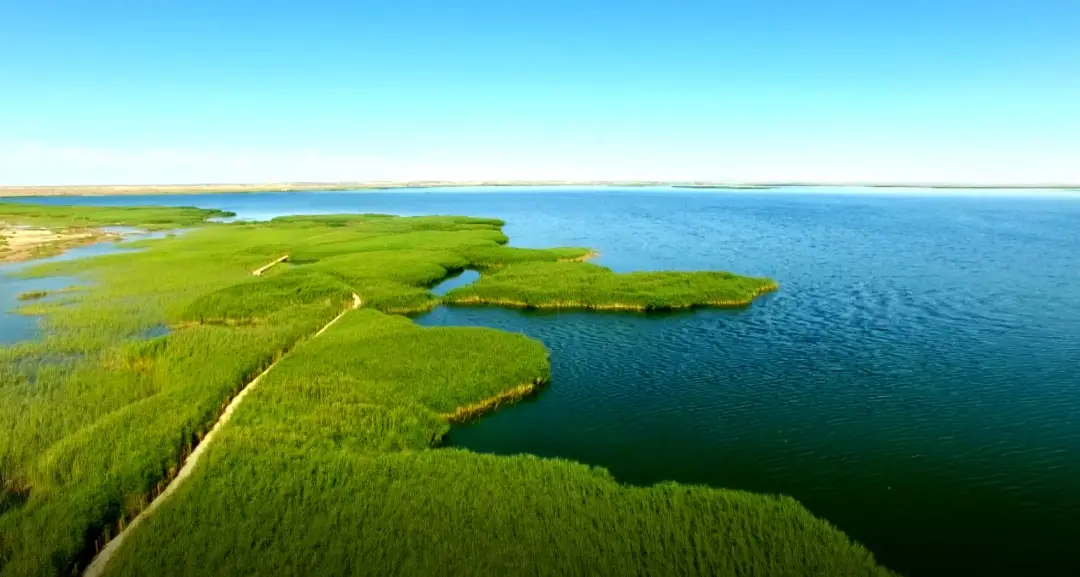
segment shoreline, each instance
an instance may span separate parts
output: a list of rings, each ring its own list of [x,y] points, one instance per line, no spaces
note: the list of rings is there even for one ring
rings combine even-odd
[[[607,180],[558,181],[420,181],[292,182],[196,184],[120,185],[62,185],[0,186],[0,198],[16,198],[78,196],[88,197],[99,196],[178,195],[289,192],[380,191],[432,188],[499,187],[550,187],[573,186],[606,187],[665,187],[683,189],[751,191],[793,187],[843,187],[866,188],[916,188],[950,190],[1055,190],[1080,192],[1080,184],[1050,183],[1043,184],[1025,183],[1005,183],[999,184],[977,183],[962,184],[948,183],[789,182],[668,181],[661,180],[639,181]]]
[[[61,254],[70,249],[95,244],[101,242],[120,240],[123,235],[91,227],[83,228],[54,228],[0,224],[0,264],[25,262]]]
[[[497,409],[504,404],[512,404],[524,399],[535,395],[549,383],[545,378],[538,378],[532,382],[523,384],[504,391],[481,401],[460,407],[451,412],[440,414],[449,424],[459,424],[472,421]]]
[[[582,263],[587,262],[599,257],[600,253],[599,251],[590,249],[588,252],[578,257],[559,258],[556,262],[571,263]]]

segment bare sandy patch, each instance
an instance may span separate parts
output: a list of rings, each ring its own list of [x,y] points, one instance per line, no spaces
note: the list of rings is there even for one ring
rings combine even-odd
[[[54,229],[4,225],[0,223],[0,262],[18,262],[57,254],[69,248],[90,244],[104,240],[111,240],[119,238],[119,234],[93,229]]]

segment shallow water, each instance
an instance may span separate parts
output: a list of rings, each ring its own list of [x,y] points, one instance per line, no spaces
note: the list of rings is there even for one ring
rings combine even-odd
[[[76,199],[81,203],[194,205],[235,210],[241,218],[267,218],[281,214],[339,212],[491,215],[505,219],[512,244],[520,246],[586,245],[602,251],[598,262],[618,270],[717,269],[772,276],[782,289],[742,311],[704,310],[666,314],[510,311],[494,308],[440,308],[417,319],[427,325],[482,325],[523,332],[542,340],[552,352],[553,383],[538,397],[451,432],[450,443],[479,451],[560,456],[604,466],[625,482],[644,484],[670,480],[791,495],[868,546],[885,564],[909,575],[1080,575],[1080,394],[1080,201],[1065,198],[943,197],[920,194],[860,195],[841,190],[831,194],[631,189],[496,191],[294,193]]]
[[[21,262],[0,264],[0,346],[37,338],[42,334],[41,317],[14,312],[21,306],[56,298],[60,298],[60,294],[50,294],[41,299],[28,302],[19,300],[18,296],[23,292],[44,291],[55,292],[89,285],[75,276],[54,276],[35,278],[19,278],[20,272],[37,265],[51,262],[66,261],[134,250],[122,246],[124,241],[159,238],[170,232],[144,233],[130,227],[105,227],[104,230],[124,235],[124,240],[117,242],[105,242],[74,248],[52,257]]]

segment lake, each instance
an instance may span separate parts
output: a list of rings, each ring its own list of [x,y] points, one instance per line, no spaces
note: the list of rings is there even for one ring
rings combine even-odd
[[[584,245],[600,250],[597,262],[617,270],[722,270],[774,277],[782,288],[744,310],[702,310],[663,314],[516,311],[493,308],[439,308],[416,319],[420,324],[487,326],[521,332],[543,341],[552,353],[553,383],[538,396],[450,432],[447,443],[483,452],[564,457],[605,467],[624,483],[649,484],[667,480],[790,495],[867,546],[887,565],[911,577],[966,575],[1080,575],[1080,291],[1080,199],[1063,194],[1021,198],[1016,194],[941,196],[917,190],[854,194],[848,190],[715,191],[637,188],[469,189],[34,199],[52,204],[165,204],[227,209],[245,218],[336,212],[485,215],[504,219],[513,246]]]

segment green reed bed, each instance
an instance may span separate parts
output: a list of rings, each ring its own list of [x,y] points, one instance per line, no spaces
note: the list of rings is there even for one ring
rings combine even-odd
[[[553,249],[526,249],[509,247],[498,245],[496,246],[482,246],[470,247],[465,253],[473,268],[482,268],[499,267],[522,263],[539,263],[543,262],[552,263],[562,261],[569,261],[587,258],[592,252],[588,248],[568,247]]]
[[[25,364],[0,391],[0,462],[6,484],[29,498],[0,517],[3,574],[22,575],[65,573],[99,535],[108,534],[110,526],[137,513],[170,472],[175,470],[197,436],[213,421],[223,401],[274,359],[339,311],[335,306],[311,305],[280,311],[264,325],[239,328],[196,326],[145,342],[103,333],[113,328],[122,336],[150,322],[93,325],[36,343],[5,350],[0,358],[14,364],[30,355],[47,360],[63,354],[76,361],[63,365],[47,362],[37,366]],[[101,312],[128,319],[147,311],[138,308],[117,306],[101,308]],[[67,319],[72,322],[101,320],[89,314]]]
[[[888,575],[867,551],[790,499],[672,484],[643,488],[621,486],[603,470],[552,458],[485,456],[459,450],[433,448],[448,427],[442,413],[495,396],[513,384],[547,379],[547,354],[540,344],[522,336],[475,328],[420,328],[406,319],[363,309],[348,313],[342,322],[279,364],[242,405],[191,481],[132,535],[108,569],[115,575],[193,574],[370,575],[643,574],[670,575]]]
[[[453,270],[472,264],[456,250],[505,242],[498,220],[454,218],[345,217],[292,219],[256,224],[215,224],[165,239],[127,243],[141,251],[39,265],[25,275],[76,275],[92,282],[86,290],[63,301],[38,301],[27,312],[46,315],[46,338],[0,349],[0,527],[0,575],[70,573],[94,551],[94,544],[144,507],[198,437],[215,419],[219,409],[245,382],[352,303],[352,294],[362,294],[366,307],[418,310],[436,304],[427,287]],[[122,209],[111,223],[107,212],[93,210],[80,217],[96,226],[160,222],[171,209],[150,211],[138,220]],[[250,271],[283,254],[301,255],[290,267],[255,279]],[[171,334],[144,343],[141,335],[162,324],[173,327]],[[174,226],[191,226],[187,209],[175,209]],[[49,206],[27,218],[67,218]]]
[[[669,484],[644,489],[619,485],[602,471],[566,461],[523,456],[496,457],[455,450],[360,455],[345,449],[302,452],[290,447],[279,449],[257,439],[230,431],[187,487],[133,537],[110,569],[114,575],[718,575],[805,576],[890,575],[864,550],[790,499]]]
[[[193,300],[184,311],[184,319],[195,323],[232,324],[263,321],[283,309],[317,303],[328,305],[333,309],[342,309],[351,299],[351,288],[337,279],[328,275],[301,270],[267,278],[255,278],[202,295]]]
[[[462,268],[481,268],[486,282],[531,269],[578,276],[583,265],[558,261],[588,256],[584,249],[529,250],[507,247],[500,220],[454,217],[405,218],[365,215],[284,218],[265,223],[206,224],[186,234],[128,244],[142,250],[31,267],[26,275],[77,275],[90,283],[68,299],[39,301],[29,306],[46,317],[45,338],[0,349],[0,576],[76,574],[103,542],[159,492],[229,399],[266,366],[282,359],[241,406],[186,485],[130,537],[109,569],[125,574],[490,573],[496,571],[588,571],[600,567],[639,572],[692,572],[703,567],[736,568],[743,574],[799,574],[811,569],[836,574],[879,574],[868,552],[791,501],[718,490],[669,486],[641,489],[619,486],[603,472],[559,460],[490,457],[435,448],[459,409],[490,410],[505,393],[547,381],[549,368],[544,346],[523,336],[479,328],[422,328],[390,312],[422,310],[439,302],[428,290],[435,282]],[[184,209],[162,209],[163,214],[144,213],[141,227],[168,217],[173,226],[192,226]],[[351,304],[355,293],[364,304],[316,339],[310,336]],[[121,210],[110,223],[103,212],[82,216],[96,225],[133,224],[134,215]],[[255,278],[250,272],[285,253],[290,262]],[[168,335],[146,340],[143,335],[161,325],[172,328]],[[522,274],[518,291],[527,292],[538,277]]]
[[[111,207],[44,205],[8,202],[0,202],[0,223],[53,228],[85,228],[107,226],[121,226],[136,227],[148,230],[158,230],[203,225],[208,218],[231,216],[234,213],[213,209],[201,209],[193,207],[159,207],[155,206],[133,207]]]
[[[772,279],[741,276],[726,272],[640,272],[617,274],[604,267],[588,263],[574,262],[535,262],[511,265],[483,275],[476,283],[450,291],[444,298],[444,302],[455,304],[484,304],[536,308],[564,308],[662,310],[697,306],[738,307],[749,305],[756,297],[777,289],[777,284]]]
[[[497,395],[511,384],[542,382],[549,378],[547,352],[541,343],[520,335],[481,328],[423,328],[404,317],[363,309],[351,312],[325,334],[307,344],[276,367],[237,412],[229,426],[256,436],[265,433],[277,443],[298,447],[335,446],[360,451],[426,448],[440,439],[449,426],[439,415],[477,400]]]

